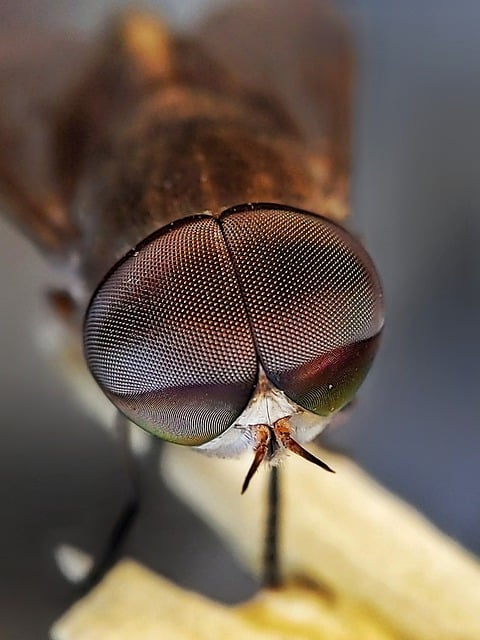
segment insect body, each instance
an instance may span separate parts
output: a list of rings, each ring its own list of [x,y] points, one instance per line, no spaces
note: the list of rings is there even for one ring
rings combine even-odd
[[[134,423],[165,440],[228,457],[250,448],[255,454],[243,488],[263,460],[277,461],[287,449],[329,469],[302,448],[354,395],[371,364],[383,323],[382,291],[373,263],[359,243],[334,221],[345,215],[348,172],[344,115],[348,112],[350,67],[343,31],[320,11],[330,38],[312,40],[328,47],[321,91],[312,93],[325,122],[322,139],[311,144],[280,100],[240,83],[189,39],[172,36],[159,21],[145,14],[127,14],[109,31],[86,71],[58,101],[48,132],[43,168],[47,167],[43,188],[33,194],[25,180],[15,163],[0,156],[0,189],[16,222],[26,230],[40,247],[75,275],[70,290],[52,299],[76,333],[83,332],[85,357],[94,377],[113,404]]]

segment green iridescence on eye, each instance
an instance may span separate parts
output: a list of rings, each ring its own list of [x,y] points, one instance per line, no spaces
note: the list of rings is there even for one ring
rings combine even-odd
[[[371,365],[377,348],[379,334],[372,338],[345,346],[323,355],[298,368],[282,376],[278,382],[278,386],[293,400],[302,407],[318,415],[327,416],[337,411],[350,402],[366,376]]]

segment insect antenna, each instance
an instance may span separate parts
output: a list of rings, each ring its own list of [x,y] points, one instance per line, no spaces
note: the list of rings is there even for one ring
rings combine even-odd
[[[251,466],[248,471],[242,486],[241,495],[246,491],[253,476],[266,456],[268,451],[271,438],[270,430],[267,425],[258,425],[256,433],[258,443],[255,449],[254,459]]]
[[[282,418],[275,423],[273,427],[274,434],[278,440],[285,448],[299,456],[331,473],[336,473],[331,467],[321,460],[305,449],[296,441],[290,436],[290,426],[288,422],[288,419]]]

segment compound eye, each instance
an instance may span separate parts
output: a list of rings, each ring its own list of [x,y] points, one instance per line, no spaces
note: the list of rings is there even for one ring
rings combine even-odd
[[[164,439],[181,444],[199,445],[215,438],[230,426],[245,408],[254,389],[257,378],[257,359],[246,312],[237,278],[217,221],[208,215],[185,219],[153,236],[116,265],[95,293],[87,313],[84,330],[84,346],[87,363],[99,385],[120,411],[141,427]]]
[[[366,252],[356,240],[341,227],[319,216],[298,210],[258,204],[257,207],[230,210],[224,213],[220,220],[247,306],[258,355],[266,374],[272,383],[303,408],[321,415],[327,415],[339,409],[351,400],[365,376],[374,357],[384,318],[381,286],[374,265]]]

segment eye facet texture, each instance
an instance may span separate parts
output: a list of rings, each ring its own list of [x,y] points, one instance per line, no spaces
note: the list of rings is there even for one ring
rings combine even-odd
[[[222,229],[237,273],[250,320],[259,359],[269,379],[289,397],[305,409],[324,415],[340,408],[350,400],[366,374],[374,355],[378,335],[383,323],[383,312],[381,287],[374,265],[366,252],[347,231],[322,217],[292,209],[272,207],[264,210],[225,212],[221,218]]]
[[[218,222],[210,216],[184,219],[175,225],[164,229],[116,266],[97,291],[87,314],[84,336],[85,351],[88,364],[99,385],[119,409],[138,425],[166,440],[183,444],[197,445],[212,439],[229,427],[245,408],[254,389],[257,376],[257,361],[245,307],[234,270]]]
[[[84,338],[86,359],[95,379],[117,407],[137,424],[164,439],[183,444],[197,445],[210,441],[232,425],[245,408],[256,387],[259,362],[271,382],[302,407],[324,416],[349,401],[365,376],[373,356],[383,321],[381,288],[373,264],[364,250],[347,232],[320,216],[276,205],[247,205],[226,210],[219,218],[200,216],[187,218],[154,234],[116,265],[94,295],[86,317]]]

